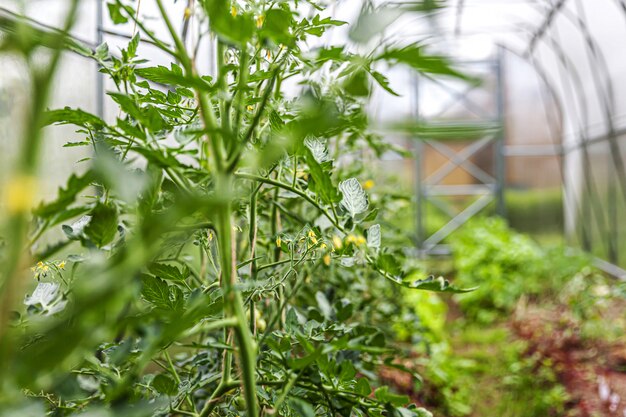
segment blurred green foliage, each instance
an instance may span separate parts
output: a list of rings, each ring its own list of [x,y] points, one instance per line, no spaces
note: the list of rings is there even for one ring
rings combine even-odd
[[[477,290],[458,300],[465,312],[481,321],[490,322],[496,320],[501,313],[511,311],[520,296],[525,295],[531,298],[543,297],[549,299],[577,272],[591,265],[591,258],[580,253],[573,253],[562,247],[544,249],[527,235],[521,234],[512,230],[502,218],[482,218],[470,222],[450,238],[450,244],[454,253],[456,276],[455,282],[465,286],[479,286]]]
[[[434,1],[365,6],[351,35],[358,48],[336,45],[310,48],[327,30],[348,24],[334,19],[324,3],[206,0],[189,3],[179,16],[169,1],[155,0],[159,15],[145,18],[138,1],[112,0],[106,3],[113,24],[132,24],[137,30],[125,46],[115,52],[105,43],[92,50],[69,36],[81,1],[73,0],[62,29],[42,28],[27,17],[1,9],[0,50],[22,60],[32,87],[26,128],[13,173],[3,193],[0,308],[0,415],[147,416],[151,415],[232,416],[240,415],[425,417],[431,414],[379,382],[377,368],[396,365],[394,322],[408,309],[395,303],[402,291],[464,292],[445,279],[428,276],[405,250],[406,230],[385,226],[407,205],[403,198],[363,188],[369,168],[352,155],[367,154],[373,159],[395,148],[369,127],[367,105],[374,86],[396,95],[380,68],[401,65],[426,74],[466,79],[444,57],[430,54],[426,45],[401,46],[380,41],[382,31],[357,23],[373,19],[386,28],[402,14],[429,11],[438,5]],[[110,121],[78,108],[47,109],[59,61],[69,50],[95,62],[113,90],[105,93],[117,109]],[[65,147],[85,147],[89,168],[68,178],[55,199],[35,205],[43,130],[62,124],[75,125],[80,140],[70,139]],[[191,46],[209,36],[215,48],[216,73],[204,74],[196,67],[197,49]],[[167,65],[152,64],[142,54],[145,42],[160,52]],[[445,126],[418,127],[411,133],[445,134]],[[425,329],[441,321],[423,310]],[[148,28],[155,17],[167,32],[155,33]],[[29,281],[37,285],[32,291],[22,284]]]

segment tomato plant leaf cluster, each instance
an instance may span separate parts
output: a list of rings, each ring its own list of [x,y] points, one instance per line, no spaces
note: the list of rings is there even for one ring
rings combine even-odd
[[[106,4],[112,23],[135,25],[137,32],[120,52],[102,44],[93,52],[68,40],[79,1],[73,0],[64,31],[47,32],[30,27],[25,19],[2,21],[2,50],[17,48],[28,63],[43,48],[51,56],[47,71],[32,70],[34,93],[32,130],[26,131],[22,161],[16,178],[32,178],[40,158],[41,126],[74,124],[81,139],[65,145],[85,148],[90,169],[70,176],[54,200],[28,210],[15,202],[1,255],[7,267],[2,276],[3,299],[15,314],[0,316],[0,358],[2,415],[35,411],[52,415],[331,416],[430,416],[378,380],[377,368],[398,356],[386,324],[394,310],[387,307],[396,287],[445,292],[464,292],[442,278],[425,277],[406,266],[411,255],[390,244],[373,195],[363,187],[365,169],[353,161],[366,154],[378,156],[394,148],[370,128],[367,104],[374,83],[396,95],[378,64],[405,65],[427,74],[465,78],[442,57],[427,54],[424,46],[369,45],[377,35],[359,23],[350,35],[370,50],[358,53],[343,45],[311,49],[308,44],[330,29],[343,26],[322,3],[207,0],[189,1],[182,17],[173,14],[169,0],[156,0],[158,19],[167,32],[156,34],[141,13],[140,2],[113,0]],[[106,94],[116,113],[103,118],[77,108],[45,109],[52,78],[61,51],[70,48],[95,61],[113,89]],[[217,70],[207,75],[197,67],[197,47],[207,36],[211,38]],[[28,262],[39,284],[21,307],[14,304]],[[144,42],[166,55],[169,65],[151,64],[139,52]],[[367,13],[393,15],[418,11],[389,5]],[[182,31],[173,23],[183,20]]]

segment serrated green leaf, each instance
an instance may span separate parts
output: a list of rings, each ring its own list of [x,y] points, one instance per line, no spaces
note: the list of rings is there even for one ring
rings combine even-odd
[[[323,201],[328,204],[331,204],[339,200],[340,196],[336,188],[333,184],[329,174],[323,170],[321,166],[317,161],[311,151],[307,148],[304,149],[305,158],[309,167],[311,178],[309,185],[312,191],[316,193],[320,198]]]
[[[145,300],[154,305],[155,307],[167,310],[172,309],[172,301],[170,297],[171,294],[170,287],[163,279],[149,275],[141,275],[142,288],[141,293]]]
[[[392,90],[390,86],[389,81],[386,76],[381,73],[377,71],[371,70],[370,73],[372,77],[377,83],[380,87],[381,87],[386,91],[395,96],[399,96],[400,95],[393,90]]]
[[[62,109],[50,110],[45,113],[44,120],[44,125],[56,124],[72,124],[83,127],[87,129],[100,129],[107,125],[103,120],[96,116],[81,109],[73,109],[69,107],[66,107]]]
[[[304,142],[305,145],[311,152],[316,161],[320,164],[329,160],[328,150],[325,143],[317,139],[311,138],[307,138]]]
[[[340,204],[350,215],[353,219],[358,214],[365,212],[369,205],[367,197],[362,187],[356,178],[350,178],[350,179],[340,182],[338,187],[343,196]]]
[[[161,278],[174,281],[182,281],[186,279],[189,275],[189,271],[186,267],[183,271],[174,266],[161,263],[153,263],[149,265],[148,270],[153,274]]]
[[[202,90],[210,91],[212,86],[201,78],[184,74],[181,68],[177,64],[172,63],[170,68],[163,66],[139,68],[135,69],[135,74],[147,80],[157,83],[177,87],[198,88]]]
[[[92,218],[84,229],[85,236],[98,247],[104,246],[112,241],[117,233],[118,221],[118,213],[117,209],[114,205],[105,203],[99,203],[90,211],[89,216]]]
[[[65,188],[59,188],[57,197],[54,201],[47,203],[42,203],[32,211],[37,216],[46,219],[51,217],[60,211],[66,209],[75,201],[77,194],[90,185],[94,178],[93,172],[91,170],[79,176],[73,173],[68,180]]]
[[[155,376],[151,384],[154,389],[160,393],[166,395],[173,396],[177,394],[178,390],[178,384],[169,374],[162,373]]]

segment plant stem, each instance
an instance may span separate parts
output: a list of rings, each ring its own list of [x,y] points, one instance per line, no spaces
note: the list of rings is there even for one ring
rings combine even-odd
[[[257,181],[276,186],[292,192],[300,196],[315,207],[340,231],[346,233],[345,229],[344,229],[330,213],[305,192],[288,184],[268,178],[257,175],[240,172],[235,172],[234,175],[240,178]]]

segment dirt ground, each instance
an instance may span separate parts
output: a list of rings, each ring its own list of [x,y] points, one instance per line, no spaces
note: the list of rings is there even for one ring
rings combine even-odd
[[[564,414],[537,417],[626,417],[626,340],[612,337],[589,338],[584,336],[579,324],[566,307],[558,306],[546,307],[521,302],[507,321],[498,325],[504,326],[513,338],[526,341],[528,346],[527,355],[539,355],[543,358],[549,359],[560,382],[567,392],[569,398]],[[415,389],[414,381],[410,374],[394,368],[383,367],[379,372],[382,381],[395,387],[398,392],[409,395],[412,401],[421,406],[429,407],[430,400],[437,397],[438,393],[431,390],[427,384],[419,391]],[[615,317],[607,316],[606,320],[623,320],[626,309],[626,301],[620,301],[607,310],[614,312]],[[415,359],[407,359],[400,365],[416,370]],[[499,384],[495,379],[490,381],[476,381],[477,390],[483,384],[490,386]],[[485,411],[474,410],[469,417],[493,417],[480,415]],[[493,394],[493,389],[482,399],[489,402],[498,400],[489,397]],[[478,346],[465,346],[462,350],[486,348]],[[459,312],[452,305],[450,314],[458,316]],[[482,378],[489,379],[490,375],[486,374]],[[621,326],[622,322],[614,322]]]
[[[518,308],[511,324],[517,336],[529,341],[531,351],[538,352],[543,356],[551,359],[555,364],[555,369],[561,382],[571,397],[566,416],[579,417],[626,417],[626,341],[617,339],[610,342],[599,340],[586,340],[582,337],[579,326],[564,308],[543,308],[525,305]],[[613,311],[624,311],[624,304],[613,306]]]

